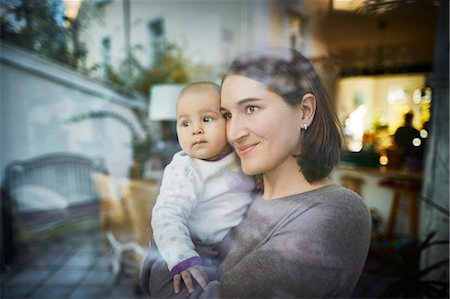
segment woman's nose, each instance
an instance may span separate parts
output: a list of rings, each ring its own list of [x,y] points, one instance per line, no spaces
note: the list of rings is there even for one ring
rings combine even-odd
[[[227,122],[227,139],[229,143],[233,145],[233,144],[237,143],[244,137],[248,135],[248,131],[245,126],[245,125],[241,119],[238,118],[240,117],[236,117],[231,119]]]

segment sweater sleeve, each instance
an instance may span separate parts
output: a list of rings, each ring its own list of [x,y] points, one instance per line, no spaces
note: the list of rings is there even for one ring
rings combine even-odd
[[[297,218],[283,226],[278,228],[258,246],[232,266],[224,270],[220,282],[220,291],[221,297],[232,298],[237,297],[308,298],[319,298],[346,297],[350,296],[362,270],[367,254],[370,233],[370,225],[366,220],[365,216],[356,220],[351,218],[352,214],[332,214],[336,211],[322,210],[320,206],[316,206]]]
[[[152,225],[154,239],[162,257],[166,262],[169,270],[171,270],[177,265],[186,260],[199,256],[191,239],[188,227],[187,220],[198,201],[197,196],[198,186],[194,174],[189,168],[182,164],[172,162],[166,167],[157,201],[153,210],[151,223]]]

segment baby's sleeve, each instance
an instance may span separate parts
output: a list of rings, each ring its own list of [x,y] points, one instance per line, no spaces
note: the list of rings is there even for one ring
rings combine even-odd
[[[166,262],[169,270],[171,270],[180,263],[188,261],[194,264],[200,263],[200,258],[191,239],[187,221],[192,211],[197,205],[197,192],[199,187],[193,171],[184,165],[180,165],[173,161],[165,169],[159,196],[153,210],[151,223],[153,231],[154,240],[161,255]]]

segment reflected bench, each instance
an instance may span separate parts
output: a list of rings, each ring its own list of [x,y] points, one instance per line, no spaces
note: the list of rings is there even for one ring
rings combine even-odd
[[[4,198],[2,202],[4,218],[2,224],[5,235],[3,241],[10,244],[10,250],[15,251],[20,248],[31,243],[53,238],[57,234],[59,238],[70,232],[98,226],[99,200],[92,177],[94,172],[107,173],[103,160],[76,153],[66,152],[58,152],[38,156],[30,159],[11,161],[5,169],[5,179],[3,183]]]

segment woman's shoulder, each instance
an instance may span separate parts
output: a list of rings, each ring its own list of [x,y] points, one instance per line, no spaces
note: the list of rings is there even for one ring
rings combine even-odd
[[[338,205],[343,204],[353,206],[357,206],[366,207],[364,202],[360,195],[353,191],[349,189],[339,185],[335,184],[330,184],[323,187],[309,192],[308,194],[304,194],[311,200],[317,201],[318,204],[327,205]]]
[[[367,205],[358,194],[344,187],[333,184],[315,190],[303,195],[302,200],[308,203],[308,208],[297,214],[293,213],[288,225],[293,226],[305,230],[311,230],[316,236],[320,236],[332,245],[336,242],[344,240],[354,244],[358,243],[365,247],[369,241],[371,224],[369,211]]]
[[[304,208],[305,206],[312,207],[314,206],[343,205],[357,206],[366,207],[361,197],[356,193],[342,186],[334,184],[330,184],[325,186],[312,190],[288,196],[274,200],[267,201],[260,198],[255,201],[255,206],[258,208],[266,209],[264,208],[287,210],[294,210],[297,208]]]
[[[305,219],[310,219],[307,221],[318,222],[324,221],[328,223],[332,222],[336,223],[347,223],[350,225],[356,224],[364,226],[370,225],[370,215],[367,206],[361,197],[356,193],[344,187],[335,184],[332,184],[310,191],[291,196],[286,201],[284,210],[290,214],[289,220],[295,222],[304,223]]]
[[[288,224],[295,225],[294,223],[299,223],[299,225],[305,225],[305,221],[308,223],[320,223],[321,221],[339,223],[359,223],[365,227],[370,221],[370,215],[367,206],[358,194],[348,189],[338,185],[332,184],[313,190],[289,196],[281,199],[266,201],[258,197],[254,201],[249,213],[257,218],[263,215],[266,219],[270,219],[274,222],[278,222],[278,228]]]
[[[343,213],[348,215],[361,214],[365,217],[365,216],[369,216],[368,208],[361,196],[355,192],[349,189],[339,185],[335,184],[331,184],[322,190],[318,190],[315,195],[315,200],[319,208],[329,209],[336,213],[340,211]]]
[[[360,238],[362,243],[366,244],[368,240],[367,238],[370,234],[370,228],[371,224],[370,215],[368,207],[362,198],[356,193],[344,187],[337,185],[333,185],[317,195],[315,201],[316,205],[311,210],[310,218],[315,219],[317,227],[320,227],[328,232],[326,235],[332,240],[333,236],[346,239],[350,242],[357,242],[356,239]]]
[[[317,189],[292,195],[281,199],[266,201],[257,196],[253,203],[249,212],[250,214],[263,215],[269,214],[271,219],[283,219],[288,222],[294,221],[298,221],[302,222],[304,218],[310,218],[306,215],[316,215],[320,219],[333,219],[349,217],[351,221],[355,221],[368,222],[369,216],[368,208],[362,198],[356,193],[344,187],[334,184],[330,184]]]

